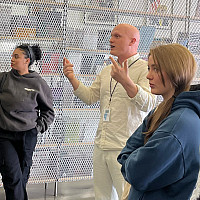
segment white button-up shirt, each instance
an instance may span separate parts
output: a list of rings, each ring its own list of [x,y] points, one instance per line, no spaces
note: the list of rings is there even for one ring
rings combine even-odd
[[[127,94],[126,91],[120,83],[117,84],[112,96],[111,102],[109,106],[110,94],[111,69],[111,65],[106,66],[96,78],[96,79],[89,88],[85,86],[80,82],[78,89],[73,93],[78,97],[84,102],[89,105],[100,101],[100,112],[101,114],[96,136],[95,139],[95,144],[103,150],[120,150],[124,147],[127,140],[130,136],[137,128],[142,122],[144,118],[151,109],[155,106],[156,102],[156,97],[150,93],[149,82],[146,76],[148,72],[147,62],[141,59],[137,61],[132,65],[130,64],[139,58],[139,54],[136,54],[128,59],[128,66],[131,65],[129,69],[129,75],[138,88],[138,92],[134,98],[130,98]],[[109,121],[103,121],[104,109],[110,107],[110,117]],[[116,83],[116,82],[113,78],[112,80],[111,85],[111,93]]]

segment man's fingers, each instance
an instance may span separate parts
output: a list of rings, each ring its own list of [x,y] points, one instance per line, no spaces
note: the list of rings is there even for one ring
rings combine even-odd
[[[63,69],[65,70],[70,68],[73,69],[73,63],[72,65],[68,59],[64,58],[63,61]]]
[[[70,64],[71,64],[69,60],[65,57],[64,57],[63,61],[63,65]]]
[[[65,60],[67,60],[64,56],[63,61],[63,67],[65,65],[67,61]]]
[[[127,58],[124,62],[124,69],[127,73],[128,69],[128,63]]]
[[[117,62],[113,59],[114,58],[110,56],[109,58],[115,67],[118,66]]]

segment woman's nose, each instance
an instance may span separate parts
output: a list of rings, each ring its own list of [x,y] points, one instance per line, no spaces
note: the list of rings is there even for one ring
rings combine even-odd
[[[153,77],[152,78],[152,73],[149,71],[146,77],[148,79],[152,79]]]

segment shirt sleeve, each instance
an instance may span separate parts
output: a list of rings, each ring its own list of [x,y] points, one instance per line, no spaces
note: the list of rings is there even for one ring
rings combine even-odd
[[[88,105],[90,105],[96,103],[100,98],[100,75],[98,75],[95,80],[90,87],[86,87],[82,82],[80,82],[79,87],[74,91],[74,95],[81,99],[82,101]]]
[[[137,80],[135,83],[138,89],[138,92],[135,97],[130,100],[137,106],[139,110],[146,112],[148,112],[154,108],[156,104],[157,99],[156,95],[153,95],[150,90],[149,84],[149,80],[146,77],[148,73],[148,68],[146,62],[145,63],[141,63],[140,72],[138,76]]]
[[[51,90],[47,84],[45,82],[45,86],[41,92],[38,96],[38,103],[39,115],[37,121],[37,126],[36,124],[37,131],[42,133],[46,131],[51,123],[53,122],[55,116],[53,106],[53,99]]]
[[[141,85],[136,84],[138,89],[138,93],[136,95],[132,100],[141,111],[148,112],[153,108],[156,106],[156,100],[157,100],[156,96],[151,93],[148,89],[148,88],[140,86]]]
[[[3,85],[6,79],[7,73],[5,72],[0,72],[0,93],[2,91]]]

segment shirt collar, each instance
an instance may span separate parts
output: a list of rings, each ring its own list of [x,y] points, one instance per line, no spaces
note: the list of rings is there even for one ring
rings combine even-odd
[[[128,66],[132,64],[135,60],[139,59],[140,57],[139,53],[136,54],[132,56],[127,59],[128,63]],[[124,66],[124,61],[122,64],[123,68]]]

